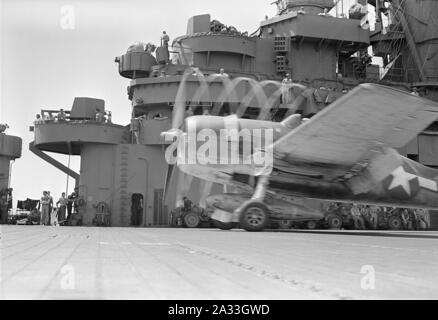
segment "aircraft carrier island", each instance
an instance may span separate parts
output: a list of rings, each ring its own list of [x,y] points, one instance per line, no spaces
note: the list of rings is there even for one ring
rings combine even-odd
[[[127,81],[126,113],[130,115],[130,123],[116,123],[105,101],[92,97],[72,97],[71,109],[43,108],[30,130],[33,137],[28,150],[67,175],[75,183],[75,191],[65,202],[63,219],[53,217],[56,228],[39,225],[52,223],[34,205],[28,218],[11,220],[15,226],[1,226],[0,298],[112,299],[116,298],[151,299],[437,299],[437,284],[438,172],[438,2],[431,0],[415,1],[393,0],[276,0],[276,15],[262,20],[253,34],[232,26],[233,21],[219,21],[212,13],[189,17],[186,33],[171,39],[164,30],[159,45],[151,39],[135,42],[114,58],[114,71]],[[8,187],[10,161],[21,156],[21,139],[0,134],[0,190]],[[80,157],[80,171],[60,162],[54,154]],[[223,147],[213,143],[226,141],[226,152],[236,150],[238,163],[222,163]],[[255,159],[273,159],[261,165]],[[64,281],[73,272],[75,280]],[[40,206],[48,205],[42,197]]]

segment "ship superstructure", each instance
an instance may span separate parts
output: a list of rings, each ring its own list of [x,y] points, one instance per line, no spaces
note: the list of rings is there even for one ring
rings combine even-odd
[[[15,136],[11,136],[4,133],[0,133],[0,191],[10,188],[11,163],[14,160],[21,157],[22,147],[22,142],[21,138]]]
[[[116,59],[120,75],[130,80],[128,95],[131,105],[126,112],[132,113],[132,124],[116,125],[107,120],[96,119],[96,111],[105,112],[105,101],[89,98],[76,98],[63,121],[51,121],[58,111],[50,110],[41,111],[50,119],[35,125],[35,141],[29,146],[33,152],[75,179],[79,192],[79,209],[84,225],[94,225],[101,209],[110,216],[107,224],[113,226],[147,226],[168,224],[171,210],[182,196],[188,196],[197,204],[205,187],[205,182],[175,174],[165,202],[163,196],[167,164],[164,157],[166,143],[160,135],[172,127],[172,111],[176,104],[182,103],[191,114],[229,115],[243,109],[241,117],[280,121],[291,111],[301,113],[303,117],[311,117],[360,83],[373,82],[389,84],[437,100],[437,79],[438,61],[436,37],[438,33],[437,25],[431,23],[430,12],[437,14],[436,1],[368,1],[375,8],[377,19],[375,31],[370,31],[365,11],[352,12],[349,18],[342,15],[331,15],[336,4],[331,0],[281,0],[276,2],[279,15],[261,22],[259,30],[251,35],[221,23],[207,14],[191,17],[188,22],[187,33],[169,43],[165,39],[158,48],[150,43],[137,43],[128,48],[127,52]],[[402,153],[427,165],[438,166],[438,152],[429,151],[438,148],[438,141],[433,127],[409,144]],[[307,89],[294,92],[294,102],[285,101],[278,93],[278,87],[269,84],[269,80],[281,82],[288,73],[292,82],[302,84]],[[51,157],[47,152],[81,156],[81,171],[74,172]],[[271,110],[262,114],[264,100],[251,93],[253,89],[250,80],[229,82],[242,77],[266,84],[261,88],[265,97],[274,97]],[[369,49],[372,45],[374,56],[382,58],[382,65],[373,64]],[[222,192],[222,186],[215,185],[209,192]],[[366,7],[367,1],[359,1],[359,5]]]

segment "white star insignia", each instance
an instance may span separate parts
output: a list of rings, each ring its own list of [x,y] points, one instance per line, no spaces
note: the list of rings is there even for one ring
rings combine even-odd
[[[392,182],[388,188],[390,191],[400,186],[404,189],[409,196],[411,195],[410,181],[417,178],[419,183],[419,187],[426,189],[431,191],[438,192],[438,182],[435,180],[428,179],[406,172],[402,166],[401,166],[392,172],[393,179]]]
[[[400,186],[404,189],[409,196],[411,195],[410,181],[417,177],[418,176],[406,172],[402,166],[401,166],[395,170],[392,174],[393,178],[392,182],[388,189],[391,190],[396,188]]]

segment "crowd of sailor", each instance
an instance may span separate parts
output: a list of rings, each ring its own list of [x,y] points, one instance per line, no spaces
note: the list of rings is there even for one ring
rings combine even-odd
[[[233,35],[242,36],[248,37],[248,32],[241,32],[237,30],[238,29],[233,26],[228,26],[224,24],[217,20],[212,20],[210,23],[210,31],[214,33],[221,33]]]
[[[42,111],[41,114],[37,114],[34,123],[36,125],[50,123],[63,123],[71,121],[80,121],[78,122],[90,121],[99,123],[103,123],[112,124],[112,115],[111,111],[104,111],[96,107],[95,113],[93,118],[82,119],[72,119],[69,112],[62,109],[58,111]]]
[[[310,225],[316,229],[337,229],[360,230],[397,230],[420,231],[426,231],[431,229],[431,220],[429,211],[421,208],[411,209],[407,208],[385,207],[373,205],[365,205],[330,202],[323,202],[321,209],[324,214],[324,218],[311,224],[302,221],[281,221],[287,223],[278,225],[277,221],[271,221],[270,228],[293,228],[297,229],[306,228],[308,229]],[[192,226],[186,225],[185,218],[186,214],[196,214],[201,222],[206,226],[211,226],[212,220],[207,219],[215,208],[211,207],[204,209],[194,203],[185,196],[182,205],[171,211],[171,225],[177,226],[195,227],[201,225]],[[335,226],[331,222],[333,217],[338,218]]]
[[[0,191],[0,224],[7,224],[8,222],[8,213],[9,211],[12,207],[12,195],[13,189],[11,188],[6,188],[1,190]]]
[[[16,209],[12,210],[12,189],[0,191],[0,204],[1,224],[17,224],[40,225],[48,226],[55,225],[79,225],[81,218],[79,211],[80,200],[79,197],[78,188],[75,188],[73,192],[68,197],[63,191],[56,204],[50,191],[44,190],[41,199],[28,199],[21,201],[17,201],[17,205]]]
[[[4,134],[4,133],[8,128],[9,130],[9,125],[5,123],[3,124],[0,123],[0,134]]]
[[[375,230],[388,229],[417,230],[422,231],[429,230],[431,226],[430,214],[428,210],[419,208],[413,209],[406,208],[386,207],[371,205],[348,204],[342,203],[331,202],[326,204],[325,205],[324,212],[326,216],[333,214],[337,215],[342,220],[342,225],[350,229],[361,230]]]

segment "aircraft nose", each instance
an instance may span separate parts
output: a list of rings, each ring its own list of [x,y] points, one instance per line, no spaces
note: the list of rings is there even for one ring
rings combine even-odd
[[[225,129],[232,130],[230,129],[239,130],[239,118],[235,115],[225,117],[217,116],[194,116],[186,118],[185,122],[184,131],[187,132],[198,132],[204,129],[210,129],[215,131],[218,135],[221,129]]]
[[[182,128],[182,132],[178,129],[171,129],[165,132],[161,132],[161,137],[170,141],[179,136],[183,133],[193,134],[197,134],[201,131],[206,129],[213,130],[219,137],[220,130],[230,128],[237,129],[237,121],[231,120],[235,118],[232,116],[227,117],[213,116],[192,116],[185,119],[184,124]],[[237,116],[234,117],[237,119]],[[209,133],[205,132],[207,134]]]
[[[185,124],[184,131],[187,133],[197,133],[205,129],[209,129],[218,132],[224,128],[224,118],[217,116],[193,116],[185,119]]]

